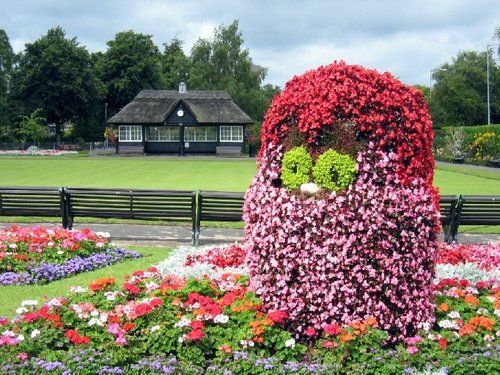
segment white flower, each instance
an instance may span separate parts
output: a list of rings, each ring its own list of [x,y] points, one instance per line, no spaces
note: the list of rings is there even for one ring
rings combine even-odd
[[[441,328],[448,329],[458,329],[456,322],[448,320],[441,320],[438,324]]]
[[[249,347],[249,346],[252,347],[254,346],[254,342],[251,340],[241,340],[240,343],[244,348]]]
[[[105,324],[99,319],[95,318],[91,318],[88,323],[88,326],[92,326],[96,325],[98,326],[102,326]]]
[[[104,238],[108,238],[110,237],[110,233],[108,232],[96,232],[95,234],[100,237]]]
[[[452,311],[446,315],[452,319],[456,319],[460,317],[460,316],[459,312],[455,311]]]
[[[496,309],[495,311],[494,309],[494,315],[499,316],[500,316],[500,309]]]
[[[84,288],[80,286],[72,286],[71,288],[70,286],[70,291],[73,293],[77,294],[81,293],[85,293],[89,290],[86,288]]]
[[[94,310],[89,314],[93,317],[97,317],[99,314],[100,313],[96,310]]]
[[[421,330],[422,329],[426,331],[429,331],[431,327],[430,323],[428,322],[422,322],[418,324],[418,326]]]
[[[184,317],[182,317],[174,326],[174,327],[179,328],[190,326],[191,322],[192,321]]]
[[[38,305],[38,301],[36,300],[24,300],[23,302],[22,300],[21,306],[25,307],[26,306],[36,306]]]
[[[294,348],[295,344],[295,339],[292,338],[285,341],[285,347],[290,347]]]
[[[8,248],[9,247],[11,249],[17,249],[17,244],[9,244]]]
[[[20,307],[16,309],[16,313],[20,315],[28,311],[29,310],[24,307]]]
[[[229,316],[222,314],[218,314],[214,319],[214,323],[219,323],[224,324],[228,322],[229,320]]]
[[[37,329],[35,329],[31,332],[30,337],[33,339],[39,335],[40,335],[41,332]]]
[[[114,292],[108,291],[104,293],[104,294],[106,298],[106,300],[110,301],[114,301],[116,298],[116,294]]]
[[[106,323],[108,319],[108,313],[104,312],[101,312],[100,315],[99,319],[102,323]]]
[[[494,340],[494,337],[491,335],[485,335],[484,338],[485,341],[490,341],[490,342]]]
[[[185,339],[186,336],[184,334],[182,337],[181,335],[178,339],[178,341],[179,343],[183,343]]]
[[[60,255],[64,254],[64,251],[60,250],[56,252],[58,253],[56,254]]]
[[[63,298],[59,298],[55,297],[57,298],[53,298],[46,303],[49,307],[58,307],[62,306],[61,300],[63,300]]]
[[[486,315],[488,314],[488,310],[484,308],[480,308],[477,310],[477,314],[482,315]]]
[[[17,338],[18,341],[24,341],[24,336],[23,335],[19,335]]]
[[[54,246],[54,242],[50,241],[47,243],[48,248],[49,247],[50,247]]]
[[[158,325],[156,325],[152,327],[151,328],[150,332],[154,332],[160,330],[160,326]]]

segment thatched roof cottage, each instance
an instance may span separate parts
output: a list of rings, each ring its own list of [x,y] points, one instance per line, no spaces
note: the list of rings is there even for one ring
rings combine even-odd
[[[228,93],[224,91],[187,91],[182,82],[178,91],[172,90],[143,90],[134,99],[115,115],[109,119],[107,123],[115,128],[118,134],[118,149],[124,152],[134,151],[148,154],[159,153],[169,153],[182,155],[200,153],[204,154],[243,153],[245,144],[245,127],[254,121],[240,108],[236,105]]]

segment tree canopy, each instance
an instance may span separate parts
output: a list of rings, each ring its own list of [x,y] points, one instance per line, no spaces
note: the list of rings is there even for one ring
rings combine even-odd
[[[21,114],[31,113],[38,108],[42,108],[44,115],[48,122],[56,124],[56,134],[60,135],[63,124],[69,121],[88,116],[92,108],[92,104],[99,96],[98,82],[91,68],[91,61],[89,52],[77,42],[76,38],[68,39],[60,26],[49,30],[47,34],[34,42],[26,44],[24,52],[20,55],[19,64],[13,75],[13,83],[12,88],[13,98],[22,103],[24,108],[19,108]]]
[[[252,118],[257,121],[261,121],[269,104],[268,98],[262,88],[262,83],[267,73],[266,69],[254,64],[250,56],[249,50],[243,47],[244,42],[237,19],[228,26],[220,26],[214,30],[214,34],[211,40],[201,38],[196,42],[191,51],[191,67],[188,80],[188,88],[204,90],[226,90],[240,107]]]
[[[445,64],[431,73],[436,82],[432,89],[430,99],[430,105],[434,123],[440,125],[474,125],[487,123],[487,85],[486,52],[462,51],[454,58],[450,64]],[[500,122],[500,71],[494,59],[490,57],[490,72],[489,76],[490,86],[490,109],[492,116],[492,122]]]
[[[10,88],[10,82],[15,56],[11,45],[8,37],[6,33],[3,29],[0,29],[0,126],[5,125],[8,120],[6,115],[7,109],[7,104],[8,96]]]
[[[116,34],[114,39],[107,42],[108,48],[104,54],[99,54],[96,58],[97,68],[101,75],[101,79],[106,86],[106,93],[105,100],[109,105],[109,109],[111,113],[119,110],[133,99],[141,90],[148,89],[158,89],[163,88],[161,61],[161,55],[158,48],[152,41],[152,36],[130,31],[120,32]]]

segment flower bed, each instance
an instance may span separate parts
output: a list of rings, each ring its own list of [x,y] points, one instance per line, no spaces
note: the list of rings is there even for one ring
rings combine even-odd
[[[57,149],[39,149],[36,147],[31,147],[27,150],[0,150],[0,155],[13,156],[51,156],[72,155],[78,155],[78,151],[69,151]]]
[[[499,245],[478,246],[440,245],[441,262],[449,262],[450,252],[463,251],[465,265],[473,253],[481,281],[449,279],[435,280],[435,324],[422,324],[419,333],[397,343],[387,344],[389,333],[378,329],[378,321],[371,317],[345,325],[334,323],[324,324],[320,330],[308,326],[305,339],[300,340],[287,331],[289,315],[282,311],[264,311],[260,300],[249,287],[248,276],[223,273],[229,268],[243,268],[244,249],[235,244],[231,246],[199,249],[187,247],[175,252],[176,256],[146,271],[136,271],[121,284],[111,278],[97,279],[87,287],[73,287],[71,297],[52,299],[39,308],[34,301],[25,301],[23,310],[14,320],[0,319],[0,372],[16,374],[21,371],[45,374],[55,370],[59,373],[125,373],[129,374],[184,373],[305,373],[418,373],[444,372],[485,374],[493,373],[499,358],[498,338],[500,334],[500,284],[498,280],[487,280],[488,273],[498,271],[498,262],[486,271],[485,258],[498,259]],[[211,270],[211,277],[186,277],[200,272],[200,267]],[[460,263],[447,264],[451,267],[460,267]]]
[[[110,265],[126,259],[140,257],[138,253],[119,248],[108,241],[109,233],[95,233],[87,229],[79,231],[66,230],[59,228],[47,229],[38,226],[25,228],[13,226],[8,229],[0,229],[0,285],[13,285],[41,283],[45,283]]]

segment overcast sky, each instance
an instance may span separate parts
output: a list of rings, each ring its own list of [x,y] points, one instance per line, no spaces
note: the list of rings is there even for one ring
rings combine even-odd
[[[235,19],[239,20],[239,27],[254,63],[267,68],[268,74],[265,82],[282,87],[291,78],[315,67],[339,60],[376,69],[381,72],[388,71],[405,83],[429,85],[430,71],[455,57],[459,51],[484,51],[488,44],[499,43],[493,37],[495,29],[500,26],[500,0],[317,0],[265,0],[142,0],[1,0],[1,28],[5,30],[15,51],[22,51],[26,42],[32,42],[46,34],[48,29],[61,25],[68,37],[74,37],[91,52],[106,50],[106,42],[113,39],[117,32],[129,30],[152,35],[155,43],[162,50],[162,43],[168,43],[176,36],[185,42],[184,46],[187,55],[196,39],[212,37],[214,28],[222,24],[228,25]]]

